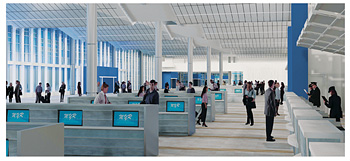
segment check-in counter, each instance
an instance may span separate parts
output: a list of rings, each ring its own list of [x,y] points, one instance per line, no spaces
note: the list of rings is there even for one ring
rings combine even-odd
[[[215,98],[215,109],[216,113],[222,113],[226,114],[228,112],[227,109],[227,91],[211,91],[208,93],[211,93],[211,96]]]
[[[331,123],[327,120],[299,120],[298,123],[300,129],[299,134],[298,140],[300,144],[300,149],[302,157],[303,156],[310,156],[309,143],[312,142],[329,142],[344,143],[344,134],[337,128]]]
[[[80,104],[44,104],[24,103],[22,104],[7,104],[7,122],[16,121],[16,110],[28,119],[22,119],[22,120],[33,123],[53,123],[62,122],[65,124],[64,143],[65,155],[70,155],[74,156],[81,155],[112,156],[132,155],[149,156],[154,156],[158,155],[158,143],[159,135],[158,105],[120,105],[106,104],[102,105]]]
[[[294,134],[290,134],[292,135],[288,137],[288,138],[288,143],[293,146],[294,155],[300,153],[299,149],[300,149],[298,141],[297,143],[297,139],[299,136],[299,132],[298,121],[301,120],[322,120],[322,115],[321,115],[316,111],[312,109],[297,109],[292,112],[294,112],[294,116],[293,123]],[[291,140],[289,140],[289,139],[293,139]],[[294,144],[293,142],[294,140]],[[293,137],[295,138],[292,138]],[[295,145],[297,146],[294,146]]]
[[[6,122],[6,155],[9,156],[64,156],[64,127],[63,123],[40,123],[18,122]]]
[[[310,156],[315,157],[344,157],[345,155],[345,143],[341,143],[323,142],[310,142],[309,145]]]

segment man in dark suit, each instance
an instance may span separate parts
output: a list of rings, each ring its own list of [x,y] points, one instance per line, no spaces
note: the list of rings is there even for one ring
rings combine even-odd
[[[22,95],[22,89],[19,81],[17,79],[16,83],[15,92],[15,97],[16,103],[21,103],[21,100],[20,95]]]
[[[13,93],[14,95],[14,89],[12,85],[12,83],[10,83],[10,84],[7,88],[9,99],[9,103],[12,103]]]
[[[60,102],[64,102],[64,97],[66,86],[64,82],[62,82],[62,83],[59,90],[60,94]]]
[[[311,97],[313,93],[314,89],[313,91],[312,84],[309,84],[309,87],[310,91],[311,92],[307,93],[309,98],[309,102],[313,103],[312,102],[312,101]]]
[[[321,103],[320,102],[320,90],[317,86],[317,83],[315,82],[311,82],[313,90],[311,97],[310,97],[313,103],[313,107],[314,106],[320,107]]]
[[[330,118],[336,118],[336,121],[339,122],[340,122],[340,118],[342,118],[342,113],[341,102],[341,98],[338,96],[334,86],[331,86],[328,92],[331,93],[331,97],[329,97],[329,101],[324,101],[325,105],[329,108],[331,109],[330,112]]]
[[[273,90],[274,86],[274,82],[273,80],[269,80],[268,83],[269,88],[266,90],[265,95],[265,108],[264,113],[266,117],[266,141],[275,141],[275,139],[271,135],[273,127],[274,119],[275,115],[276,117],[276,112],[275,95]]]

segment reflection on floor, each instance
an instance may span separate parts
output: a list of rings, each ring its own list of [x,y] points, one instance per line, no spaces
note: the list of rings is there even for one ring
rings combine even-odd
[[[245,106],[241,103],[228,103],[228,114],[216,114],[216,121],[207,123],[208,127],[206,128],[197,125],[196,132],[193,136],[182,137],[174,136],[160,136],[159,141],[159,156],[293,156],[293,151],[291,146],[287,144],[287,139],[289,132],[284,125],[288,123],[284,119],[285,114],[282,107],[279,113],[282,115],[275,118],[274,130],[272,134],[275,138],[277,142],[265,142],[265,117],[263,113],[264,107],[264,96],[257,96],[256,100],[257,108],[253,110],[255,123],[254,126],[245,125],[246,119],[246,113]]]

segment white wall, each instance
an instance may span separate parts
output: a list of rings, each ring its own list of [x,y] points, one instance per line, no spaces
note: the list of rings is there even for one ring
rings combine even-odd
[[[321,92],[321,96],[329,97],[328,90],[329,86],[335,86],[336,90],[338,94],[341,98],[342,108],[345,115],[345,109],[344,111],[345,103],[345,56],[337,54],[310,49],[308,57],[308,76],[309,82],[317,82],[319,88]],[[326,109],[323,103],[322,98],[321,100],[322,108]]]
[[[274,59],[242,58],[236,58],[236,63],[228,63],[228,59],[226,55],[223,59],[224,61],[223,65],[223,69],[225,72],[230,71],[243,71],[243,80],[265,80],[266,83],[270,79],[274,80],[278,80],[280,82],[284,82],[287,86],[287,70],[285,70],[287,63],[287,58],[281,59],[283,58]],[[165,61],[163,61],[163,71],[187,72],[187,59],[169,58],[165,58]],[[207,68],[206,59],[194,59],[193,68],[193,72],[206,72]],[[219,72],[219,63],[217,57],[213,57],[211,60],[211,68],[212,72]]]

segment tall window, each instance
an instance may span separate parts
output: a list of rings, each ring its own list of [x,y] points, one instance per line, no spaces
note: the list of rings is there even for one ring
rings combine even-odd
[[[17,73],[16,80],[20,80],[21,76],[20,78],[21,74],[20,65],[16,65],[16,69]]]
[[[87,55],[86,50],[86,42],[83,43],[84,47],[83,48],[84,52],[83,57],[84,55],[84,66],[86,66],[87,65],[86,58],[87,60],[86,55]]]
[[[34,29],[33,30],[33,45],[34,59],[35,59],[34,62],[37,63],[38,63],[38,29],[36,28]]]
[[[45,60],[45,29],[43,28],[41,28],[41,49],[42,63],[43,63],[47,62]],[[42,84],[44,84],[43,82]]]
[[[52,29],[48,28],[50,29],[47,29],[47,48],[48,52],[47,50],[48,56],[48,62],[49,64],[53,64],[53,58],[52,51],[53,53],[52,48]]]
[[[61,68],[61,82],[65,82],[66,85],[65,78],[65,68]]]
[[[47,70],[48,70],[47,75],[48,73],[47,78],[48,78],[47,81],[45,84],[46,87],[46,83],[50,83],[49,84],[51,87],[51,91],[53,87],[52,86],[52,67],[48,67]]]
[[[78,62],[79,67],[81,64],[81,42],[82,41],[78,40],[78,58],[79,56]]]
[[[62,37],[61,35],[61,64],[64,65],[65,63],[65,51],[64,53],[65,49],[65,39],[66,35],[62,32],[61,33]]]
[[[30,79],[30,66],[27,65],[23,67],[25,67],[25,74],[24,72],[25,76],[24,82],[21,83],[25,84],[25,89],[27,90],[25,90],[28,94],[30,91],[30,84],[31,86]]]
[[[30,60],[31,62],[30,57],[31,59],[30,54],[31,56],[30,51],[30,47],[29,32],[30,34],[29,28],[25,28],[24,31],[24,61],[26,62],[30,62]]]
[[[109,60],[110,62],[109,66],[112,67],[113,67],[113,59],[114,49],[112,45],[110,45],[110,56]]]
[[[71,68],[67,68],[67,84],[66,82],[67,86],[67,90],[69,91],[70,89],[71,84],[70,86],[71,83],[70,70],[70,69]]]
[[[35,92],[35,89],[39,82],[38,81],[38,66],[33,66],[34,81],[33,84],[34,85],[33,88]]]
[[[100,42],[98,42],[97,49],[97,53],[98,61],[97,66],[100,66]]]
[[[55,64],[59,64],[59,35],[60,31],[59,30],[55,30]]]
[[[21,57],[21,37],[20,35],[21,29],[17,28],[19,29],[16,29],[16,49],[17,57],[17,61],[21,61],[22,60]]]
[[[14,60],[11,58],[13,57],[12,54],[13,53],[12,50],[12,27],[10,24],[8,27],[8,41],[9,47],[8,45],[9,51],[9,61],[10,61]]]
[[[104,44],[106,43],[102,42],[102,47],[101,45],[102,51],[101,55],[102,53],[102,61],[101,66],[104,66],[104,53],[105,55],[104,50]]]
[[[45,90],[46,85],[45,78],[45,68],[43,65],[41,68],[41,81],[43,90]]]
[[[67,34],[67,65],[71,65],[71,39]]]
[[[55,69],[55,91],[58,91],[59,87],[59,83],[60,85],[59,80],[59,69],[57,66]]]

